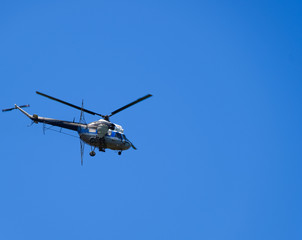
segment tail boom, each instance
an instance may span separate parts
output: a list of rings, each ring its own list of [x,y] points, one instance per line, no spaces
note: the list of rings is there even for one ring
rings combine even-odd
[[[41,117],[35,114],[31,115],[15,104],[15,108],[16,108],[19,110],[33,121],[36,123],[40,123],[39,122],[55,126],[68,129],[70,130],[77,131],[79,127],[86,127],[87,125],[85,124],[74,122],[67,121],[54,119],[50,118]]]

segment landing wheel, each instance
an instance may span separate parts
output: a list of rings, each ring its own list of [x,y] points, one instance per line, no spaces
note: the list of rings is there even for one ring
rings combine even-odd
[[[92,150],[89,154],[91,155],[89,156],[93,156],[92,157],[96,155],[97,154],[93,151]]]
[[[122,151],[120,151],[119,150],[118,155],[121,155]]]

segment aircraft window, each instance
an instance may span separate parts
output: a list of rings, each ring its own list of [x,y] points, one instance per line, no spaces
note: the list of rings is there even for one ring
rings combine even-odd
[[[120,139],[122,139],[122,138],[121,134],[116,132],[115,136]]]

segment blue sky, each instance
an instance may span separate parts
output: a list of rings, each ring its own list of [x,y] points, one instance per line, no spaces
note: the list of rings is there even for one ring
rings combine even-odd
[[[27,127],[31,122],[18,111],[1,114],[2,136],[1,141],[0,196],[0,239],[232,239],[302,239],[301,176],[302,159],[301,94],[302,60],[301,1],[44,1],[2,1],[0,5],[0,48],[1,108],[11,107],[15,104],[32,104],[28,111],[43,116],[66,120],[78,119],[80,112],[37,95],[37,90],[79,105],[83,99],[86,108],[106,114],[148,93],[155,96],[115,116],[110,120],[123,126],[127,136],[139,150],[128,150],[120,156],[115,152],[98,153],[93,159],[89,155],[90,148],[86,146],[84,167],[80,166],[80,145],[78,139],[50,131],[43,135],[41,124]],[[85,114],[87,122],[98,119]]]

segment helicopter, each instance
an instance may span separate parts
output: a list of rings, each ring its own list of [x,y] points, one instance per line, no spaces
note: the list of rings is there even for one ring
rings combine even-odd
[[[31,106],[28,104],[19,106],[15,104],[13,108],[3,109],[2,112],[5,112],[17,109],[19,110],[29,118],[36,124],[41,123],[50,125],[70,130],[77,132],[80,139],[81,151],[81,165],[83,165],[83,155],[85,143],[91,146],[91,150],[89,154],[92,157],[96,155],[95,150],[97,147],[100,151],[105,152],[105,149],[117,150],[119,155],[121,155],[122,151],[128,150],[131,146],[134,150],[138,150],[137,149],[124,133],[124,129],[121,126],[110,121],[110,118],[114,115],[152,96],[150,93],[124,106],[115,110],[108,115],[103,115],[99,113],[83,108],[83,100],[81,107],[75,105],[43,93],[36,91],[37,94],[50,99],[61,103],[73,108],[77,109],[81,111],[80,119],[79,122],[72,121],[67,121],[43,117],[39,116],[36,114],[31,115],[22,108]],[[96,115],[102,118],[87,124],[84,117],[84,112],[92,115]]]

